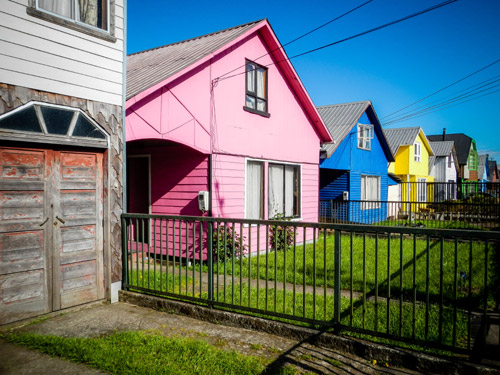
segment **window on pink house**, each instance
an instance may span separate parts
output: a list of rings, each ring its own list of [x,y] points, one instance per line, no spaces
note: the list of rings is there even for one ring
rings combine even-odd
[[[268,109],[267,86],[268,79],[267,77],[269,69],[248,60],[246,62],[246,96],[244,109],[247,111],[269,117]]]

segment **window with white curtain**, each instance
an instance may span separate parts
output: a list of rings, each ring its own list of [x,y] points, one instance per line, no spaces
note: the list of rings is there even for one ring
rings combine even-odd
[[[278,164],[269,164],[268,175],[269,180],[268,183],[268,218],[272,218],[279,214],[288,217],[300,217],[300,170],[299,166]]]
[[[415,142],[414,145],[414,161],[417,162],[421,162],[421,143],[417,142]]]
[[[62,17],[70,19],[78,23],[80,23],[108,31],[108,18],[109,0],[37,0],[37,9],[52,13]]]
[[[427,189],[426,178],[418,178],[418,202],[426,202],[427,200]]]
[[[264,180],[264,163],[256,161],[247,161],[246,178],[246,219],[264,219]]]
[[[361,201],[369,201],[365,204],[362,204],[362,209],[371,209],[380,207],[380,199],[381,195],[380,188],[380,176],[361,175]]]
[[[245,109],[259,114],[268,115],[267,86],[267,75],[268,69],[253,62],[246,60],[246,96]]]

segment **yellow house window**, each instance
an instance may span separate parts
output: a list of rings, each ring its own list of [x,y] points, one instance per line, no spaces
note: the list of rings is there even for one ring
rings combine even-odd
[[[414,161],[417,162],[421,162],[421,144],[419,142],[415,142],[414,147]]]

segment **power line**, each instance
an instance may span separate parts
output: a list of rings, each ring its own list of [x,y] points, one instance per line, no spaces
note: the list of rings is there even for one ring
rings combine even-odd
[[[362,32],[328,44],[320,47],[315,48],[293,56],[279,61],[278,62],[288,61],[292,59],[312,53],[353,39],[382,29],[396,24],[418,16],[423,14],[437,9],[450,4],[458,0],[448,0],[446,1],[420,11],[390,22]],[[236,74],[225,77],[224,80],[247,73],[246,72],[242,72]],[[277,63],[271,63],[264,66],[268,67]]]
[[[495,82],[500,81],[498,78],[497,80],[481,86],[477,88],[460,95],[458,95],[452,98],[437,104],[432,105],[418,111],[411,112],[413,111],[405,112],[409,114],[405,116],[404,115],[382,123],[383,126],[396,122],[398,122],[403,119],[412,118],[420,114],[424,114],[436,108],[442,107],[452,103],[478,94],[492,89],[493,88],[500,86],[500,83],[493,86],[479,90],[484,87],[492,84]]]
[[[374,0],[369,0],[364,3],[346,12],[327,22],[303,34],[273,50],[260,56],[252,61],[256,61],[276,51],[277,50],[282,49],[286,46],[291,44],[320,29],[340,19],[357,10],[373,1]],[[216,78],[219,79],[241,68],[245,67],[245,65],[242,65]]]
[[[414,113],[419,109],[428,108],[429,105],[441,102],[445,99],[452,97],[458,97],[454,95],[469,90],[467,93],[474,91],[486,86],[490,85],[495,82],[500,81],[500,74],[495,76],[488,79],[473,85],[437,100],[434,101],[427,104],[422,105],[412,110],[409,110],[400,114],[399,117],[387,120],[388,122],[402,117],[403,116]],[[475,86],[476,88],[472,90]]]
[[[391,117],[395,114],[400,112],[416,104],[421,102],[426,99],[438,93],[443,91],[448,88],[453,86],[478,73],[500,62],[500,59],[497,60],[485,66],[466,76],[440,89],[415,102],[404,107],[392,113],[381,118],[381,120]]]
[[[408,116],[408,118],[403,118],[396,121],[390,122],[384,124],[385,126],[394,124],[394,123],[406,121],[415,118],[421,117],[426,115],[432,113],[447,109],[479,98],[482,97],[493,94],[497,92],[500,92],[500,89],[485,94],[462,101],[458,103],[455,103],[444,108],[439,108],[423,114],[412,116],[414,117]]]

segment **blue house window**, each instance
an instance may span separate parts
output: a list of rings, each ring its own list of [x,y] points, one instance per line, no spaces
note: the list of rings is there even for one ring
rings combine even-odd
[[[371,150],[371,140],[373,137],[373,125],[369,124],[358,124],[358,148],[366,150]]]
[[[361,175],[361,200],[365,202],[361,205],[361,209],[374,209],[380,207],[381,187],[380,182],[380,176]]]

